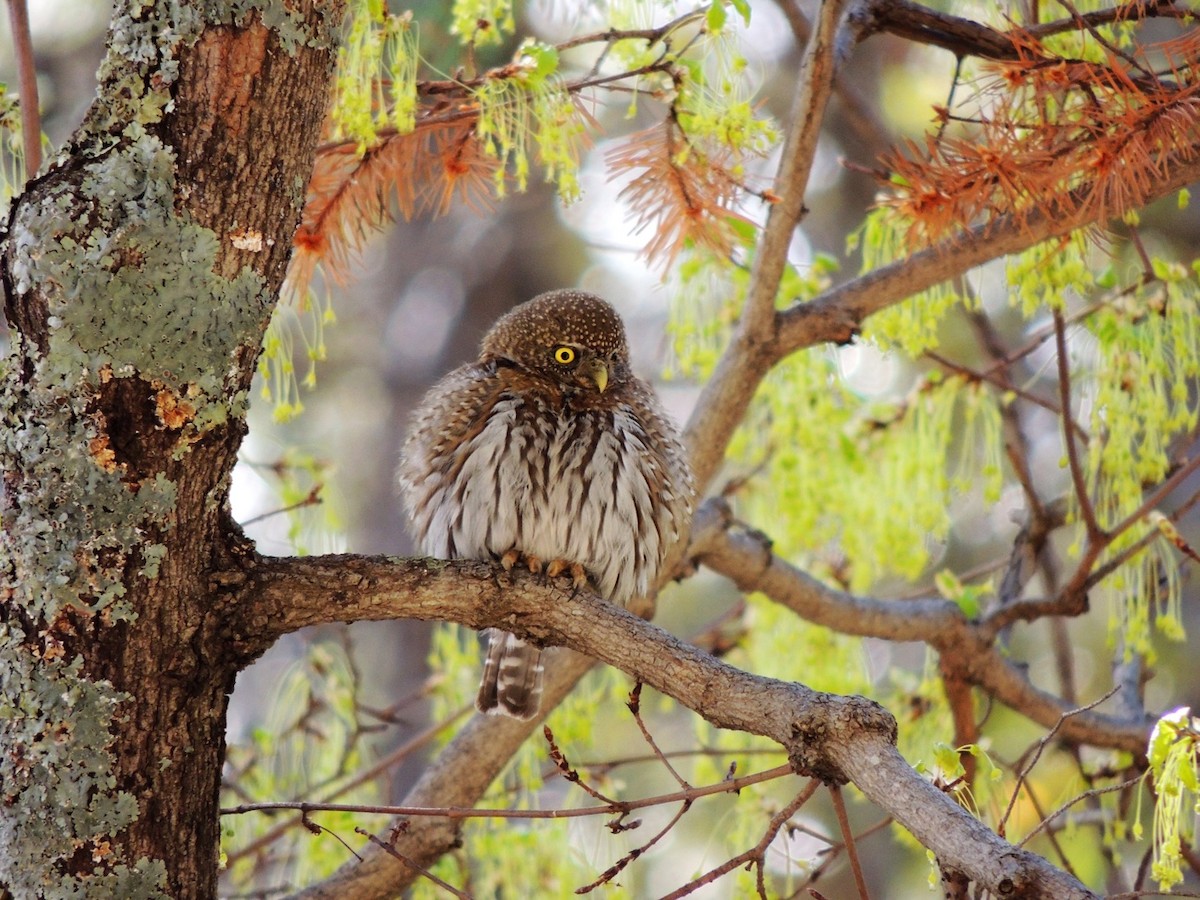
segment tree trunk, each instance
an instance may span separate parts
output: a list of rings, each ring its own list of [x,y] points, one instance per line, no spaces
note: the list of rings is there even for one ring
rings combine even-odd
[[[188,6],[125,0],[115,10],[98,99],[66,151],[15,201],[3,242],[0,269],[12,338],[0,399],[3,542],[0,546],[0,884],[19,896],[76,895],[208,897],[215,895],[219,830],[218,799],[228,695],[241,666],[209,579],[248,548],[227,513],[229,478],[244,431],[244,413],[261,337],[283,278],[324,114],[343,2],[298,2],[265,25],[257,12],[235,16],[233,2]]]

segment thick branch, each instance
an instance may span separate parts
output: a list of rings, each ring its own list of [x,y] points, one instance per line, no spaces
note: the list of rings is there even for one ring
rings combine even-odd
[[[497,626],[545,644],[567,646],[616,667],[698,712],[714,725],[766,736],[785,747],[795,771],[833,782],[852,780],[870,799],[901,822],[949,868],[962,871],[981,884],[1006,895],[1015,884],[1030,897],[1090,897],[1079,883],[1037,856],[1014,849],[912,770],[894,748],[895,722],[880,706],[861,698],[832,695],[738,670],[683,642],[659,628],[592,595],[524,573],[509,573],[477,561],[396,560],[348,556],[258,559],[249,566],[228,619],[233,640],[252,652],[264,631],[273,638],[297,628],[322,622],[412,618],[454,621],[476,629]],[[438,766],[442,773],[459,767]]]

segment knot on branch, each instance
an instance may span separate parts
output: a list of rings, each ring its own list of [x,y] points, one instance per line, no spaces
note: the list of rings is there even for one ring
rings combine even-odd
[[[869,735],[881,736],[891,745],[895,745],[897,738],[897,725],[893,716],[879,704],[862,697],[819,694],[791,724],[791,740],[788,745],[789,762],[797,774],[818,779],[827,784],[841,785],[850,781],[835,757],[834,748],[849,746]]]

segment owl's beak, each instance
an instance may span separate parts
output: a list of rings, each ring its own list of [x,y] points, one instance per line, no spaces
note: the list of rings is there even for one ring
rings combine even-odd
[[[609,378],[608,366],[604,360],[596,358],[587,361],[583,371],[593,382],[601,393],[605,391]]]

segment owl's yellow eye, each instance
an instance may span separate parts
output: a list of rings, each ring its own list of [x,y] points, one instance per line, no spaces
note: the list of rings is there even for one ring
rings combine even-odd
[[[574,362],[576,358],[576,353],[574,349],[566,346],[559,346],[554,352],[554,357],[557,363],[565,365]]]

